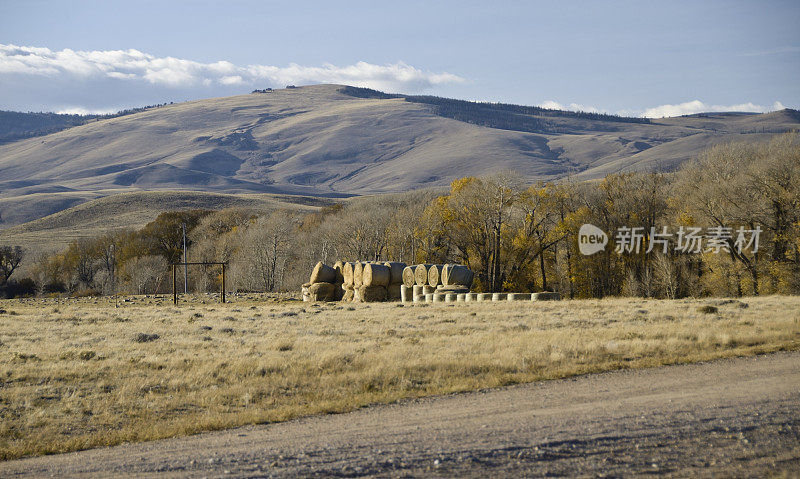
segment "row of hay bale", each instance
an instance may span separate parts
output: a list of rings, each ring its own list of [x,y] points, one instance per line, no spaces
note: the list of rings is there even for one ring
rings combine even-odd
[[[420,287],[420,293],[413,296],[413,302],[436,303],[471,302],[536,301],[546,301],[561,300],[560,294],[556,292],[520,293],[457,293],[436,291],[431,293],[423,293],[425,287]]]
[[[535,293],[470,293],[474,275],[468,267],[456,264],[421,264],[409,266],[401,262],[382,262],[372,261],[340,262],[330,266],[318,261],[313,270],[309,282],[302,286],[303,301],[381,302],[386,301],[419,302],[498,301],[539,301],[560,299],[560,294],[547,292]]]

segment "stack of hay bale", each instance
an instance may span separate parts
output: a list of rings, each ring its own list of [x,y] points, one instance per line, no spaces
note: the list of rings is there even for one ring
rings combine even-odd
[[[307,301],[330,301],[361,302],[398,301],[404,298],[403,272],[406,267],[406,263],[392,262],[337,262],[332,268],[320,262],[315,266],[310,282],[303,286],[303,298]],[[337,291],[335,297],[328,294],[329,286],[314,286],[321,283],[333,285]],[[331,270],[336,276],[332,281]],[[410,294],[405,293],[410,299]]]
[[[333,267],[326,265],[319,261],[315,266],[311,274],[309,282],[302,286],[303,301],[336,301],[341,299],[344,292],[342,288],[343,279],[342,272],[342,266],[340,262]]]
[[[421,264],[405,268],[403,275],[403,284],[412,290],[411,298],[415,302],[424,302],[457,301],[460,295],[465,295],[469,293],[474,275],[470,269],[463,265],[447,264],[443,265],[437,264]],[[464,296],[460,297],[464,301]]]
[[[379,302],[383,301],[422,302],[495,301],[542,301],[561,300],[560,294],[556,292],[522,293],[470,293],[474,275],[468,267],[456,264],[423,264],[408,266],[400,262],[339,262],[329,266],[319,261],[313,269],[309,282],[302,286],[303,301]]]

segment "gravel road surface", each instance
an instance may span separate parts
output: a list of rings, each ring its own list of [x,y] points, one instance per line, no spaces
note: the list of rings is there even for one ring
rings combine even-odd
[[[0,476],[71,476],[248,477],[329,476],[346,477],[366,475],[390,477],[427,476],[618,476],[641,475],[691,476],[798,476],[800,472],[800,351],[646,370],[620,371],[472,393],[408,401],[399,404],[371,407],[345,414],[312,417],[279,424],[253,426],[186,437],[0,463]]]

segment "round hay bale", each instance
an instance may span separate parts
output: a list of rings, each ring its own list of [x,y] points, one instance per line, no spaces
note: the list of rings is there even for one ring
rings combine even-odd
[[[334,283],[318,282],[313,284],[308,288],[309,292],[310,301],[323,301],[327,302],[332,301],[336,301],[337,292],[335,291],[338,289]]]
[[[353,302],[354,298],[354,289],[350,288],[351,289],[345,289],[343,290],[343,294],[341,300],[343,302]]]
[[[467,302],[473,302],[477,301],[477,294],[475,293],[465,293],[464,297],[464,301]]]
[[[446,265],[442,277],[442,284],[446,286],[459,285],[469,287],[472,285],[474,274],[470,269],[462,265]]]
[[[387,292],[387,299],[390,301],[402,301],[402,293],[401,289],[402,285],[393,285],[389,284],[391,285],[386,286]]]
[[[459,293],[465,293],[469,292],[469,288],[465,286],[461,285],[454,285],[448,286],[440,285],[436,287],[436,292],[446,293],[450,293],[450,292],[458,294]]]
[[[353,284],[355,288],[360,288],[363,284],[363,268],[366,263],[358,261],[360,262],[356,262],[353,268]]]
[[[458,295],[457,293],[456,301],[459,302],[465,302],[466,300],[466,293],[459,293]]]
[[[445,296],[445,302],[449,303],[456,302],[457,296],[455,293],[447,293],[443,296]]]
[[[531,297],[530,293],[508,293],[507,296],[507,300],[511,302],[516,301],[528,301],[532,298]]]
[[[414,284],[412,287],[412,292],[414,296],[423,295],[423,286]]]
[[[441,293],[433,293],[432,295],[432,299],[433,303],[439,303],[444,302],[445,298],[446,295]]]
[[[384,262],[383,264],[390,268],[390,280],[389,284],[396,285],[404,283],[403,273],[405,268],[406,268],[406,264],[401,262]]]
[[[476,301],[482,302],[485,301],[490,301],[492,297],[492,293],[478,293],[476,297]]]
[[[413,298],[412,293],[412,288],[405,285],[399,285],[400,295],[400,300],[404,303],[412,301]]]
[[[500,301],[504,301],[508,298],[506,293],[492,293],[491,300],[494,302]]]
[[[372,286],[387,286],[390,284],[391,274],[390,268],[384,264],[372,263],[368,263],[363,266],[362,279],[362,285],[367,287]]]
[[[336,278],[334,282],[335,283],[344,283],[343,271],[343,267],[344,263],[342,261],[338,261],[332,266],[336,274]]]
[[[440,276],[440,284],[448,285],[447,284],[447,278],[451,267],[458,266],[455,264],[443,264],[439,272]]]
[[[425,302],[426,303],[432,303],[433,301],[433,293],[427,293],[429,294],[424,294]]]
[[[428,284],[434,287],[441,284],[441,280],[440,276],[443,265],[439,264],[440,265],[431,265],[428,271]]]
[[[423,285],[422,288],[422,293],[425,294],[434,293],[436,292],[436,288],[428,285]]]
[[[423,295],[413,295],[412,298],[414,303],[426,302],[425,301],[425,296]]]
[[[344,262],[342,268],[343,282],[345,285],[352,286],[354,285],[354,275],[353,271],[355,264],[354,262]]]
[[[415,272],[415,266],[408,266],[403,269],[402,276],[402,281],[404,285],[408,286],[412,286],[416,285]]]
[[[387,297],[387,291],[386,287],[382,286],[371,286],[363,286],[357,289],[362,302],[377,302],[386,301]]]
[[[309,282],[313,284],[314,283],[331,283],[331,284],[336,282],[336,271],[332,267],[325,264],[319,261],[315,266],[312,272]]]
[[[415,280],[416,284],[420,285],[424,285],[428,284],[428,272],[429,268],[434,265],[428,264],[420,264],[415,267]]]

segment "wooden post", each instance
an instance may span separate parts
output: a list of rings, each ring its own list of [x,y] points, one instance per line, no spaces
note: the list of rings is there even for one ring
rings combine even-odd
[[[226,287],[225,278],[225,264],[223,261],[222,266],[222,283],[221,298],[221,302],[224,303],[226,302],[225,291]]]
[[[176,276],[177,272],[176,267],[177,269],[177,265],[173,264],[172,271],[172,281],[173,297],[173,301],[176,306],[178,304],[177,287],[176,281],[177,277]]]

